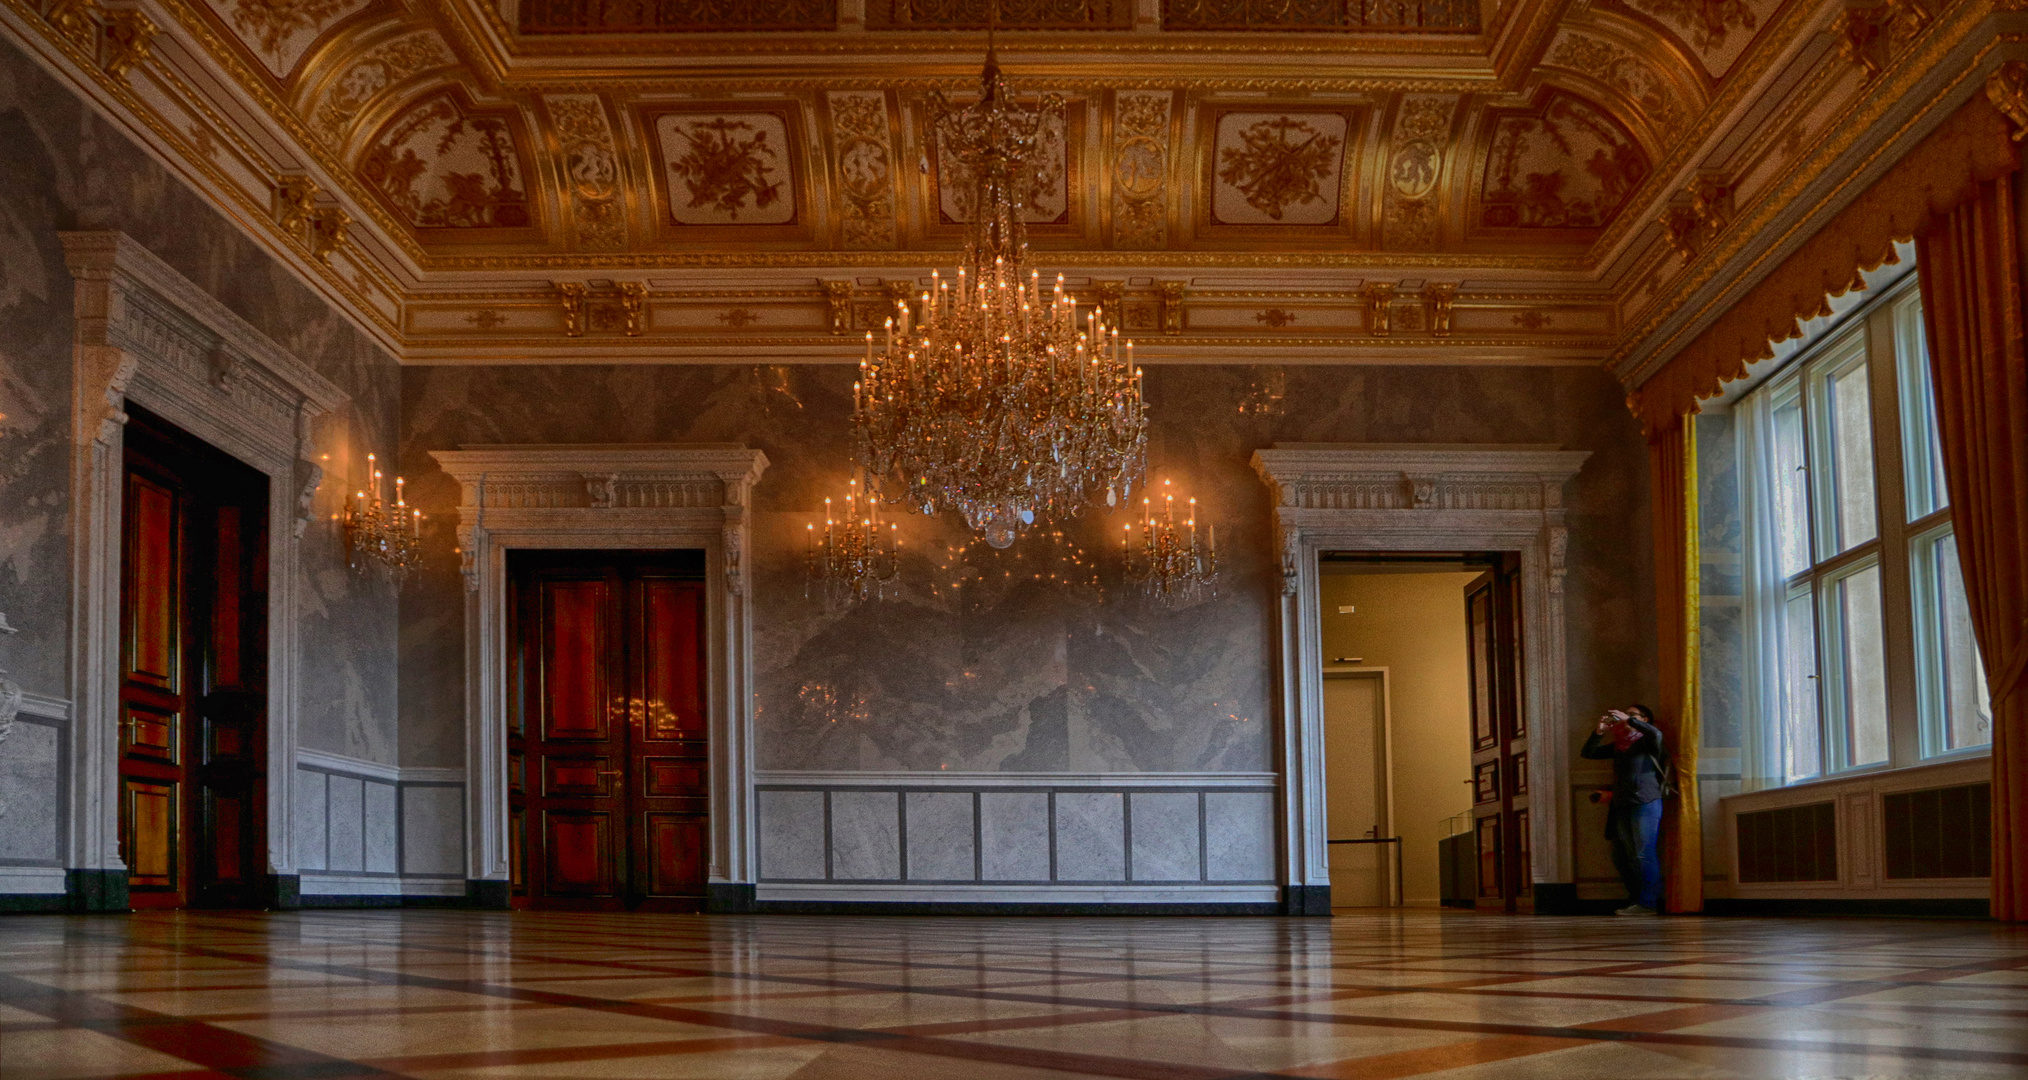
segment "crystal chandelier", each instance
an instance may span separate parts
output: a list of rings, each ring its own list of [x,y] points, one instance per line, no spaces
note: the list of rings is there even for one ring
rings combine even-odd
[[[827,604],[847,604],[883,595],[885,587],[899,578],[899,541],[894,524],[880,522],[877,499],[861,497],[855,478],[846,495],[843,521],[835,519],[833,500],[826,498],[824,528],[820,538],[813,523],[808,525],[806,597],[812,588],[821,591]]]
[[[385,503],[382,494],[383,474],[377,469],[375,455],[369,454],[366,459],[371,479],[370,491],[357,491],[343,511],[343,528],[348,554],[348,564],[355,569],[361,568],[369,559],[387,567],[400,579],[420,561],[420,511],[409,508],[405,501],[405,481],[400,477],[394,478],[395,496],[392,504]]]
[[[1028,163],[1062,99],[1051,94],[1032,110],[1013,102],[989,42],[978,101],[959,109],[932,92],[930,109],[940,150],[970,170],[975,187],[962,263],[953,280],[936,273],[914,303],[899,300],[878,350],[871,332],[854,391],[853,437],[856,460],[866,471],[868,496],[926,513],[955,509],[996,548],[1009,547],[1020,527],[1095,503],[1122,504],[1144,475],[1146,428],[1140,371],[1112,313],[1094,309],[1081,318],[1060,277],[1046,293],[1037,272],[1028,270],[1023,211],[1037,177]]]
[[[1200,536],[1196,518],[1196,498],[1188,499],[1188,519],[1179,526],[1175,519],[1175,497],[1167,491],[1170,482],[1164,481],[1164,506],[1158,514],[1148,499],[1143,498],[1143,519],[1139,524],[1129,523],[1123,527],[1123,553],[1127,580],[1147,596],[1173,607],[1193,602],[1207,595],[1215,597],[1217,566],[1215,526],[1208,525]]]

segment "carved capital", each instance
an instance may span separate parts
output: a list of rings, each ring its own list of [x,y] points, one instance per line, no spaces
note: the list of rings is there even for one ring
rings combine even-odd
[[[73,434],[80,446],[95,443],[110,448],[128,417],[124,409],[125,394],[139,367],[139,358],[113,346],[77,346],[77,381],[73,391],[76,404]]]
[[[1458,283],[1432,283],[1425,286],[1423,292],[1430,332],[1433,336],[1446,337],[1452,333],[1454,304]]]
[[[722,529],[722,552],[727,591],[730,595],[736,597],[744,594],[744,577],[743,572],[745,537],[746,530],[743,515],[736,517],[728,510],[728,519]]]
[[[353,220],[347,212],[338,207],[326,207],[315,211],[311,221],[310,240],[312,255],[320,262],[328,264],[333,253],[343,246],[349,236],[349,227]]]
[[[460,530],[460,543],[458,549],[460,560],[460,571],[467,592],[475,593],[479,592],[481,571],[480,562],[480,550],[489,537],[483,526],[472,526]]]
[[[324,469],[316,462],[299,459],[295,462],[295,478],[297,493],[297,512],[294,528],[295,534],[300,537],[314,516],[314,498],[321,485]]]
[[[647,284],[637,281],[623,281],[617,283],[624,324],[624,331],[627,336],[640,336],[645,327]]]
[[[1839,41],[1841,55],[1849,62],[1861,68],[1862,78],[1869,81],[1878,75],[1883,67],[1885,41],[1882,32],[1885,19],[1884,9],[1872,7],[1848,7],[1835,22],[1832,28]]]
[[[835,335],[843,335],[849,332],[852,326],[851,307],[853,284],[850,280],[827,280],[822,282],[829,310],[830,331]]]
[[[2017,143],[2028,135],[2028,62],[2010,61],[1999,66],[1985,83],[1985,93],[1988,99],[2009,121],[2013,130],[2012,137]]]
[[[98,5],[96,0],[56,0],[47,11],[45,18],[57,34],[79,49],[90,51],[95,47],[98,31]]]
[[[1099,306],[1116,326],[1124,311],[1124,282],[1116,280],[1094,281],[1095,299]]]
[[[1182,281],[1162,281],[1157,283],[1159,302],[1159,320],[1162,333],[1169,335],[1180,335],[1184,325],[1184,306],[1187,290],[1187,283]]]
[[[317,184],[307,176],[290,175],[280,177],[275,181],[272,210],[277,226],[296,243],[306,244],[310,242],[312,223],[316,213],[314,201],[319,189]]]
[[[617,473],[585,474],[584,479],[589,504],[592,508],[603,509],[611,509],[616,505],[617,485],[619,477]]]
[[[1568,529],[1561,525],[1552,525],[1547,530],[1548,588],[1553,593],[1562,593],[1567,570]]]
[[[1278,521],[1279,542],[1282,580],[1281,591],[1284,596],[1294,596],[1298,593],[1301,562],[1301,531],[1292,525]]]
[[[1390,306],[1397,288],[1395,283],[1370,282],[1364,285],[1361,291],[1366,311],[1366,325],[1370,334],[1377,336],[1389,335],[1391,329]]]
[[[103,68],[115,78],[123,77],[133,68],[146,61],[152,55],[152,41],[160,30],[145,13],[130,9],[110,12],[105,17],[106,51]]]
[[[564,332],[567,337],[579,337],[584,335],[586,328],[587,298],[587,286],[581,282],[559,282],[551,282],[557,294],[564,320]]]
[[[1410,505],[1417,509],[1426,509],[1435,505],[1438,485],[1437,476],[1403,473],[1403,480],[1410,497]]]

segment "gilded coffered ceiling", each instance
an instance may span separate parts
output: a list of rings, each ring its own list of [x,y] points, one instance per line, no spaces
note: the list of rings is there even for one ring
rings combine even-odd
[[[846,359],[843,342],[956,248],[971,210],[969,178],[933,136],[924,97],[933,88],[962,97],[977,75],[991,0],[4,0],[7,23],[249,222],[407,361],[758,357]],[[997,0],[1000,58],[1022,92],[1057,92],[1026,211],[1032,245],[1092,298],[1119,306],[1154,358],[1595,362],[1614,353],[1747,201],[1756,168],[1769,184],[1813,159],[1811,117],[1856,107],[1945,10],[1897,0],[1880,9],[1887,34],[1839,54],[1838,6],[1801,0]],[[1921,12],[1914,30],[1887,13]]]

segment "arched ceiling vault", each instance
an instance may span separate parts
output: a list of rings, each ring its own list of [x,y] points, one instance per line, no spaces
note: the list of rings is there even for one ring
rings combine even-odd
[[[259,207],[271,238],[403,359],[425,362],[645,358],[845,359],[848,338],[921,273],[952,260],[970,210],[966,177],[937,151],[923,104],[931,88],[962,96],[976,83],[988,0],[752,0],[709,4],[591,0],[5,0],[1,15],[221,200]],[[1743,192],[1725,169],[1779,173],[1773,164],[1710,161],[1718,120],[1773,92],[1768,115],[1822,111],[1868,89],[1832,51],[1797,44],[1827,37],[1832,4],[1775,0],[1001,0],[1000,59],[1022,92],[1059,91],[1027,216],[1037,259],[1121,308],[1153,358],[1591,363],[1609,355],[1721,226],[1681,220],[1696,183],[1724,187],[1727,216]],[[134,18],[146,21],[138,60],[108,62]]]

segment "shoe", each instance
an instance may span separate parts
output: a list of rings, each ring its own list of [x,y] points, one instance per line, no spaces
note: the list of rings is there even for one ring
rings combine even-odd
[[[1615,914],[1619,916],[1650,916],[1658,914],[1655,910],[1637,903],[1617,910]]]

